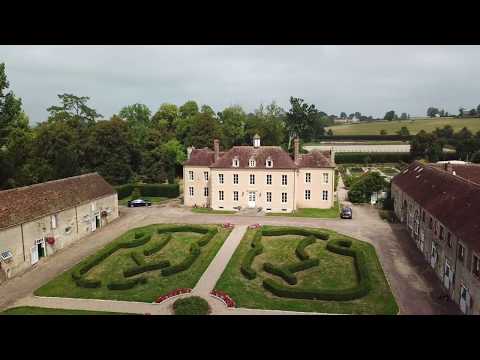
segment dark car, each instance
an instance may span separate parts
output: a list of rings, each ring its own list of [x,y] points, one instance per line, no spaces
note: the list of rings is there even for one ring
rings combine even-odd
[[[342,208],[340,216],[343,219],[352,219],[352,209],[348,207],[344,207],[346,208]]]
[[[149,201],[148,201],[141,199],[137,199],[135,200],[129,200],[128,203],[128,207],[133,207],[146,206],[150,206],[153,204]]]

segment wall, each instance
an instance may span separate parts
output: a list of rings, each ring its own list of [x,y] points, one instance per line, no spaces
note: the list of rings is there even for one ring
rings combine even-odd
[[[335,197],[334,186],[335,179],[334,178],[335,173],[334,169],[311,169],[301,168],[296,174],[296,204],[297,208],[323,208],[321,209],[331,208],[334,204]],[[311,183],[305,183],[306,173],[311,173]],[[309,189],[311,196],[310,200],[305,200],[305,190]],[[324,190],[328,191],[328,200],[323,200],[322,193]],[[328,174],[328,183],[324,183],[323,176],[324,172]]]
[[[206,167],[185,166],[183,171],[184,171],[183,177],[184,181],[184,205],[191,207],[195,206],[200,207],[210,207],[210,197],[204,197],[204,188],[207,187],[209,188],[209,196],[211,192],[210,182],[211,176],[210,168]],[[189,195],[189,187],[193,187],[194,189],[194,195],[193,197]],[[190,180],[189,175],[189,171],[193,171],[194,175],[194,181]],[[204,172],[207,172],[209,175],[209,180],[205,181]]]

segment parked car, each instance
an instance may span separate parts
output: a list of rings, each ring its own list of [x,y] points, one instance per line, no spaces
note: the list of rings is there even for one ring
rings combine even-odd
[[[343,219],[352,219],[352,209],[349,207],[345,207],[343,208],[342,208],[340,216]]]
[[[136,199],[134,200],[129,200],[128,203],[128,207],[133,207],[146,206],[150,206],[153,204],[149,201],[148,201],[141,199]]]

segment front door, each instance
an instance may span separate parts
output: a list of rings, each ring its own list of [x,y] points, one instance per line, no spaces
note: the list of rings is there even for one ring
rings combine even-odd
[[[256,197],[256,193],[254,192],[249,192],[248,197],[248,207],[251,208],[255,208]]]
[[[31,264],[33,265],[37,263],[39,259],[38,252],[38,245],[36,245],[31,247]]]
[[[469,291],[464,285],[461,285],[460,292],[460,308],[463,313],[466,314],[468,313],[468,308],[470,300],[470,296]]]
[[[451,283],[451,279],[453,275],[453,274],[449,263],[447,259],[445,263],[444,276],[444,285],[447,290],[450,288]]]

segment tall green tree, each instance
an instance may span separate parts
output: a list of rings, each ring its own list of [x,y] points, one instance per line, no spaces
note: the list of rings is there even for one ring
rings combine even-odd
[[[411,148],[410,151],[414,158],[425,158],[433,162],[439,161],[441,157],[443,149],[443,144],[434,133],[427,133],[423,130],[412,137],[410,141]]]
[[[199,108],[197,102],[190,100],[183,104],[183,105],[179,107],[179,111],[180,117],[184,119],[187,118],[191,117],[195,115],[199,112]]]
[[[10,84],[9,84],[5,70],[5,64],[0,62],[0,149],[4,146],[8,139],[12,130],[17,127],[21,127],[25,128],[25,115],[22,110],[22,104],[21,99],[16,97],[13,91],[8,91]],[[28,126],[28,117],[26,126]]]
[[[122,119],[126,120],[132,132],[136,142],[140,144],[144,143],[148,128],[150,124],[151,111],[146,105],[137,103],[132,105],[126,106],[122,108],[118,115]]]
[[[222,132],[222,143],[227,149],[235,145],[241,145],[244,139],[245,132],[246,114],[240,106],[236,105],[225,108],[222,112],[218,112],[219,123],[220,121]]]
[[[394,110],[391,110],[387,112],[386,113],[384,117],[384,121],[385,120],[391,121],[394,120],[396,115]]]
[[[50,113],[49,120],[55,120],[59,119],[64,120],[74,119],[78,121],[92,125],[96,119],[102,117],[96,110],[88,106],[87,102],[91,99],[86,96],[78,96],[66,93],[57,95],[60,101],[60,105],[55,105],[46,109]]]
[[[212,147],[213,139],[221,137],[221,129],[217,119],[213,116],[215,115],[207,109],[207,112],[201,112],[194,116],[193,116],[189,134],[187,136],[185,141],[188,146],[193,146],[197,148]]]
[[[289,144],[294,137],[299,136],[305,141],[311,140],[313,124],[318,117],[319,116],[318,111],[313,104],[306,104],[303,99],[291,97],[290,100],[291,108],[287,113],[285,119],[285,126],[287,130],[289,138]]]

